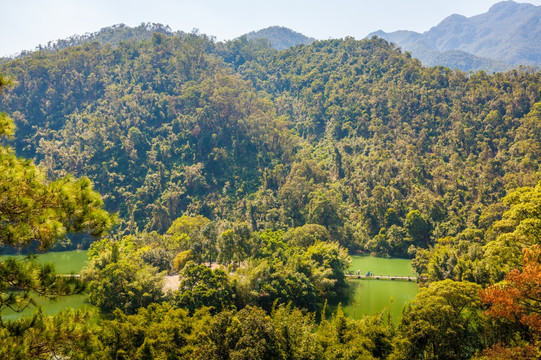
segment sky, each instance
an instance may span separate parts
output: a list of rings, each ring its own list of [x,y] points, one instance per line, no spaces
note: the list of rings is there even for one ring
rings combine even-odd
[[[469,17],[486,12],[497,0],[271,0],[264,1],[252,0],[111,0],[0,0],[0,56],[14,55],[22,50],[31,50],[40,44],[46,44],[50,41],[97,31],[104,27],[122,23],[131,26],[136,26],[144,22],[159,23],[170,26],[172,30],[181,30],[187,32],[197,29],[202,33],[215,36],[218,41],[233,39],[248,32],[276,25],[283,26],[317,39],[341,38],[351,36],[360,39],[374,31],[383,30],[387,32],[399,30],[427,31],[451,14],[460,14]],[[528,3],[541,6],[541,0],[515,1]]]

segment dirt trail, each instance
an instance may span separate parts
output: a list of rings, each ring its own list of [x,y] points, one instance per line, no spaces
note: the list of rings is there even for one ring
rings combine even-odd
[[[166,275],[164,278],[164,282],[163,291],[165,292],[177,290],[179,286],[180,282],[179,275],[177,274],[175,275]],[[221,267],[220,265],[216,263],[212,263],[210,266],[208,262],[203,264],[211,268],[211,270],[214,270]]]
[[[168,275],[164,277],[164,282],[163,291],[165,292],[177,290],[180,283],[179,276],[178,274],[176,275]]]

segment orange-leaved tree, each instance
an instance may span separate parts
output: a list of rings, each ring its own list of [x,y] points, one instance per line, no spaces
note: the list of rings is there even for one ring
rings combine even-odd
[[[481,292],[481,298],[483,302],[489,305],[487,312],[489,316],[506,319],[527,326],[530,330],[534,338],[539,339],[541,334],[541,247],[538,245],[534,245],[523,250],[524,265],[522,271],[515,269],[509,272],[506,276],[503,282],[489,287]]]

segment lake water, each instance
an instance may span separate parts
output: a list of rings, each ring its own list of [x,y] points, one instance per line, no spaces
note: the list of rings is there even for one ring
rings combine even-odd
[[[399,318],[405,303],[414,298],[418,291],[418,286],[415,282],[382,280],[369,280],[349,279],[350,291],[350,296],[342,301],[342,307],[345,314],[354,318],[359,318],[365,315],[379,313],[385,308],[389,309],[394,320]],[[354,255],[352,259],[351,271],[359,270],[362,275],[370,271],[375,275],[408,276],[416,276],[411,266],[411,260],[382,258]],[[56,264],[57,273],[78,273],[86,264],[88,260],[86,250],[74,250],[62,252],[51,252],[38,255],[37,260],[42,263],[50,262]],[[79,308],[87,304],[87,294],[65,297],[60,297],[54,302],[42,297],[35,298],[42,307],[45,314],[52,315],[68,307]],[[20,316],[20,314],[5,312],[1,315],[5,319],[12,319]],[[21,314],[30,315],[37,309],[31,308]],[[4,259],[8,256],[0,256],[0,260]],[[20,259],[25,256],[16,256]]]
[[[54,263],[56,266],[56,271],[61,274],[78,273],[86,264],[88,259],[86,250],[71,250],[73,251],[53,252],[38,254],[37,261],[41,263]],[[71,296],[59,297],[52,301],[45,297],[37,296],[34,298],[42,308],[44,314],[49,315],[55,314],[66,308],[80,308],[87,304],[88,294],[80,294]],[[2,319],[14,319],[21,316],[32,315],[37,309],[34,307],[30,307],[21,313],[17,313],[7,310],[2,313]],[[0,256],[0,261],[10,257],[21,259],[26,256],[20,255],[16,256]]]
[[[34,299],[41,307],[44,315],[53,315],[65,309],[69,308],[78,309],[86,305],[90,306],[88,303],[88,294],[79,294],[70,296],[58,297],[54,300],[53,300],[40,296],[35,296]],[[8,309],[2,312],[2,320],[13,320],[23,316],[29,316],[33,314],[38,310],[32,306],[27,308],[23,312],[17,313]]]
[[[416,282],[384,280],[376,280],[375,278],[370,280],[360,279],[349,279],[348,282],[350,286],[350,295],[346,300],[342,302],[342,307],[345,314],[354,318],[359,318],[365,315],[370,315],[379,313],[385,308],[390,309],[392,317],[395,321],[401,316],[403,306],[409,301],[414,298],[418,291],[418,286]],[[375,275],[406,276],[416,276],[411,266],[411,260],[406,259],[388,258],[381,258],[375,257],[354,255],[352,259],[351,271],[358,271],[363,275],[370,271]]]
[[[55,264],[57,273],[61,274],[78,273],[85,266],[88,261],[87,250],[70,250],[72,251],[51,252],[43,253],[37,255],[37,261],[42,264],[47,263],[51,263]],[[13,256],[3,255],[0,258],[1,261],[9,257],[19,259],[23,259],[25,255],[17,255]]]

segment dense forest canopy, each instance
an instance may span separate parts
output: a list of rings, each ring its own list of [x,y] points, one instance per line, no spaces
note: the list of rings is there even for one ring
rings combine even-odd
[[[223,43],[198,33],[172,34],[167,29],[116,43],[85,42],[43,49],[0,65],[13,84],[0,98],[0,108],[14,117],[16,135],[6,114],[1,116],[3,171],[27,175],[30,188],[53,198],[30,196],[35,203],[16,204],[20,229],[14,230],[2,209],[1,232],[20,234],[21,241],[2,236],[0,245],[22,245],[44,232],[43,248],[67,233],[88,230],[98,237],[113,225],[110,235],[91,244],[89,266],[80,274],[101,319],[90,321],[88,313],[66,312],[54,317],[0,323],[1,355],[17,351],[21,358],[47,356],[112,358],[323,359],[346,358],[441,359],[535,357],[540,334],[539,262],[540,216],[541,73],[525,68],[497,74],[465,73],[442,67],[428,67],[380,38],[318,41],[277,51],[265,41],[242,38]],[[412,258],[423,287],[396,325],[383,314],[358,320],[347,319],[340,309],[326,318],[327,306],[347,297],[348,251]],[[55,296],[81,291],[79,278],[58,280],[50,267],[40,279],[40,267],[29,258],[22,263],[1,262],[0,270],[26,279],[23,299],[29,307],[30,294],[42,292]],[[0,282],[2,304],[22,304],[9,293],[18,285]],[[163,276],[171,272],[179,273],[179,286],[164,294]],[[18,198],[9,180],[1,179],[3,204]],[[102,195],[104,207],[118,219],[106,213],[90,182]],[[41,209],[57,223],[51,223],[39,213]],[[36,160],[38,167],[14,154]]]
[[[540,100],[540,74],[524,69],[490,76],[482,72],[469,75],[440,67],[427,68],[379,38],[359,41],[351,39],[321,41],[280,51],[270,49],[267,44],[242,38],[222,44],[197,33],[171,36],[155,33],[150,40],[122,42],[116,47],[91,43],[56,51],[41,51],[5,64],[1,69],[18,83],[2,98],[2,107],[12,114],[19,130],[14,145],[18,153],[38,160],[53,178],[70,174],[89,177],[103,195],[108,210],[119,213],[122,230],[146,229],[164,232],[176,217],[185,214],[247,221],[253,229],[285,229],[313,222],[324,226],[345,246],[382,254],[405,256],[410,245],[426,247],[439,238],[456,235],[470,225],[477,225],[483,210],[514,188],[538,183],[539,135],[534,104]]]
[[[283,50],[298,45],[308,45],[317,39],[315,39],[307,36],[284,27],[276,26],[272,26],[267,28],[250,32],[245,35],[248,40],[264,39],[270,42],[270,44],[274,49]]]

